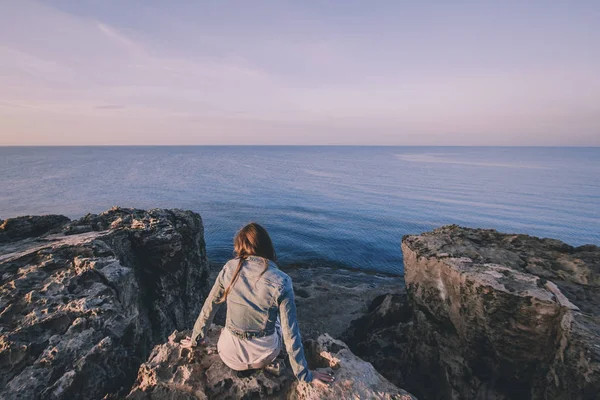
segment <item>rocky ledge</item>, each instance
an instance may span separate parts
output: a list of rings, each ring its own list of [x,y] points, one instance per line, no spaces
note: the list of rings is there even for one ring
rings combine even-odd
[[[174,329],[187,329],[197,316],[205,294],[208,273],[201,217],[193,212],[177,210],[141,210],[114,208],[99,215],[89,215],[75,222],[63,216],[25,217],[2,220],[0,230],[0,399],[90,399],[119,396],[128,392],[135,379],[139,365],[145,360],[155,344],[163,342]]]
[[[155,347],[147,362],[141,366],[135,386],[126,398],[131,400],[176,399],[186,400],[215,398],[222,399],[290,399],[315,400],[364,399],[409,400],[415,398],[403,390],[397,388],[377,372],[372,365],[355,356],[344,343],[326,334],[305,342],[306,353],[310,368],[333,372],[336,377],[335,383],[323,386],[298,382],[293,375],[289,366],[285,367],[278,371],[259,370],[239,373],[232,370],[223,364],[216,351],[216,345],[221,327],[213,325],[207,339],[207,346],[194,350],[182,348],[178,342],[189,332],[174,332],[166,343]],[[279,362],[284,363],[283,357]]]
[[[600,399],[600,248],[593,246],[572,247],[557,240],[536,238],[525,235],[502,234],[497,231],[446,226],[429,233],[404,237],[402,242],[407,292],[378,297],[371,305],[369,313],[355,322],[344,338],[356,354],[373,363],[389,380],[426,399]]]

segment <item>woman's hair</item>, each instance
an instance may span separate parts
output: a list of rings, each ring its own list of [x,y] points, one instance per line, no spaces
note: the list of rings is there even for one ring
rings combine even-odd
[[[223,295],[216,303],[223,303],[226,299],[228,294],[239,276],[243,264],[249,256],[255,256],[262,257],[265,262],[265,268],[261,274],[261,277],[267,269],[269,260],[276,262],[276,254],[270,237],[265,228],[256,223],[252,222],[243,227],[236,235],[234,239],[234,254],[239,259],[237,267],[230,282]]]

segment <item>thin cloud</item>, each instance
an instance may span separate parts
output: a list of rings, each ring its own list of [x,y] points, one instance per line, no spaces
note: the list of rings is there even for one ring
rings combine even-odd
[[[117,29],[107,24],[97,21],[96,20],[96,25],[102,34],[104,34],[106,37],[120,45],[134,52],[139,53],[143,53],[143,48],[140,44],[136,42],[117,30]]]

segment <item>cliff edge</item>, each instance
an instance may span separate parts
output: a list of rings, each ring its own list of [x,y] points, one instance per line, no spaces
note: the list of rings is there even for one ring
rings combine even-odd
[[[164,341],[174,329],[185,329],[193,324],[205,296],[208,272],[201,217],[193,212],[177,210],[142,210],[115,208],[98,215],[89,215],[74,222],[62,216],[22,217],[4,220],[0,227],[0,399],[91,399],[125,395],[133,383],[139,366],[146,358],[155,344]]]
[[[305,341],[305,351],[310,368],[334,372],[337,381],[329,385],[323,386],[297,382],[289,366],[274,371],[260,370],[236,372],[227,367],[221,360],[216,351],[216,345],[221,328],[213,325],[207,339],[207,346],[191,350],[180,347],[179,341],[189,332],[174,332],[166,343],[156,346],[146,363],[141,366],[136,383],[127,399],[136,400],[184,399],[188,400],[207,399],[269,399],[324,400],[355,399],[394,400],[416,400],[413,396],[392,384],[376,371],[372,365],[355,356],[344,343],[326,334],[320,336],[315,340]],[[282,356],[278,360],[282,366],[286,359]]]
[[[600,248],[593,246],[572,247],[554,239],[541,239],[525,235],[502,234],[494,230],[472,229],[455,226],[447,226],[421,235],[405,236],[402,241],[407,292],[380,297],[371,305],[371,312],[353,323],[345,338],[355,352],[370,361],[393,382],[404,387],[424,399],[597,399],[600,395]]]

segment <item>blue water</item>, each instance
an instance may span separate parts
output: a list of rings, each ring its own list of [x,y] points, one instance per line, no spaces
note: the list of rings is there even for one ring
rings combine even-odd
[[[5,147],[0,149],[0,218],[31,214],[60,213],[76,219],[89,212],[97,213],[116,205],[141,208],[161,207],[190,209],[201,213],[205,224],[208,255],[213,261],[222,262],[231,256],[233,235],[238,228],[252,220],[262,223],[270,232],[281,262],[328,261],[362,269],[394,273],[402,272],[400,241],[403,234],[413,234],[451,223],[557,238],[573,245],[600,244],[600,148],[478,148],[432,147]]]

